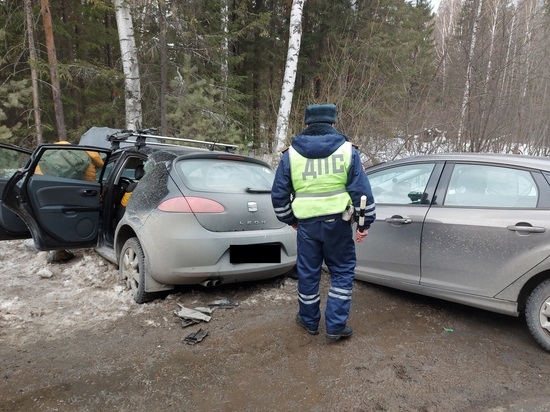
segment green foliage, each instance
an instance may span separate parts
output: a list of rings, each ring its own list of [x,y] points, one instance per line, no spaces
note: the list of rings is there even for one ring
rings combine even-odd
[[[376,2],[357,2],[357,9],[352,9],[347,1],[312,0],[306,3],[304,22],[304,36],[299,71],[302,75],[301,82],[297,84],[298,111],[309,102],[335,102],[340,109],[339,126],[355,141],[359,142],[368,136],[377,135],[392,136],[406,124],[410,126],[421,119],[414,119],[423,111],[419,107],[425,102],[431,81],[435,71],[434,50],[432,38],[433,18],[428,4],[422,0],[415,4],[401,0],[383,0]],[[295,118],[302,122],[300,113]]]
[[[183,70],[183,75],[175,78],[171,81],[172,94],[168,96],[169,110],[168,119],[170,127],[176,136],[184,138],[229,143],[240,143],[242,135],[239,125],[227,115],[224,102],[221,98],[223,93],[206,79],[202,79],[197,76],[197,69],[195,67]]]
[[[165,0],[166,18],[167,66],[160,67],[159,18],[158,2],[146,2],[133,10],[141,80],[144,127],[159,127],[161,115],[161,99],[167,98],[170,130],[162,131],[185,137],[245,144],[258,152],[271,152],[286,58],[291,2],[287,0],[254,1],[190,0],[183,2]],[[362,138],[368,133],[390,136],[403,124],[414,125],[420,115],[419,105],[430,101],[427,91],[434,68],[431,16],[426,0],[411,3],[403,0],[357,1],[355,10],[349,0],[307,0],[304,7],[303,34],[290,130],[296,133],[303,125],[303,107],[308,103],[330,101],[339,104],[341,126],[352,138]],[[111,0],[68,0],[50,3],[62,91],[63,106],[69,139],[74,142],[91,126],[124,127],[124,83],[114,11]],[[33,140],[34,126],[31,108],[30,77],[23,11],[19,1],[0,2],[0,85],[0,138],[16,143]],[[38,2],[34,1],[33,18],[38,55],[39,97],[45,141],[55,141],[54,116],[48,66]],[[161,96],[161,69],[165,69],[171,82],[166,96]]]
[[[23,116],[30,113],[25,109],[32,106],[31,102],[32,96],[32,90],[30,86],[30,81],[26,79],[20,80],[10,80],[3,84],[0,84],[0,142],[5,142],[13,143],[18,134],[26,123]]]

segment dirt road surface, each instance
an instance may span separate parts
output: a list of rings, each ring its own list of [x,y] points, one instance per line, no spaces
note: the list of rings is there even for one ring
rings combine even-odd
[[[183,288],[163,299],[144,305],[134,304],[117,275],[117,270],[90,250],[77,250],[75,259],[65,264],[47,264],[45,252],[38,253],[23,241],[0,242],[0,370],[0,411],[389,411],[491,411],[550,411],[550,355],[541,349],[530,336],[521,320],[359,282],[355,284],[350,322],[355,332],[350,340],[335,342],[326,339],[323,332],[313,337],[295,324],[296,302],[296,282],[289,278],[213,289]],[[190,308],[207,305],[223,297],[239,306],[215,310],[210,321],[182,328],[180,318],[173,313],[182,306]],[[206,329],[209,335],[192,346],[183,339],[200,329]],[[328,290],[328,278],[323,277],[322,294]]]

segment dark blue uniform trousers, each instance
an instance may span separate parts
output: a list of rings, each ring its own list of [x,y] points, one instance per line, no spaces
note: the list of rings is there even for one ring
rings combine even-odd
[[[323,259],[330,273],[331,284],[326,303],[325,315],[326,333],[336,333],[345,328],[351,305],[351,297],[356,263],[355,244],[352,236],[353,230],[349,222],[343,221],[339,216],[338,218],[322,221],[299,222],[297,234],[297,262],[299,313],[308,329],[317,331],[320,320],[320,298],[319,289]]]

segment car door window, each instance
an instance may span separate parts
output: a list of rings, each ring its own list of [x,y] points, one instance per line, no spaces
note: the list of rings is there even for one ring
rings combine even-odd
[[[8,179],[18,170],[24,167],[30,157],[30,153],[25,152],[16,150],[13,148],[8,148],[0,147],[0,179]]]
[[[488,165],[456,164],[453,170],[445,198],[444,205],[451,206],[503,208],[535,208],[538,200],[538,189],[532,176],[528,171]]]
[[[25,149],[8,146],[4,147],[0,145],[0,240],[31,237],[24,221],[15,213],[6,207],[2,199],[8,180],[19,170],[23,169],[29,160],[31,153]]]
[[[104,165],[106,154],[93,151],[80,150],[76,149],[60,149],[52,148],[44,151],[34,172],[37,175],[41,175],[94,182],[98,182],[102,170]]]
[[[102,200],[101,185],[99,181],[104,165],[108,159],[111,150],[98,148],[93,150],[61,143],[53,145],[41,145],[33,153],[30,161],[20,172],[15,174],[9,182],[3,200],[9,208],[15,211],[25,222],[30,229],[37,248],[44,250],[71,247],[87,247],[96,244],[100,223]]]
[[[435,165],[434,163],[421,163],[423,164],[406,165],[383,170],[368,175],[374,197],[377,204],[419,204],[427,184]]]
[[[144,163],[144,159],[137,157],[129,157],[125,162],[118,172],[116,187],[119,192],[117,195],[118,197],[115,201],[116,207],[121,205],[125,207],[126,206],[131,194],[145,173]],[[122,209],[119,214],[119,220],[123,211]]]

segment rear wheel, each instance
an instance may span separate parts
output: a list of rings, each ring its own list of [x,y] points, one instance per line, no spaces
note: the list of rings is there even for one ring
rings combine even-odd
[[[532,335],[535,339],[545,350],[550,351],[550,280],[546,280],[539,285],[529,296],[527,300],[525,312],[526,321],[529,329]]]
[[[126,241],[122,249],[119,260],[119,272],[122,279],[126,281],[126,285],[132,292],[133,297],[135,301],[140,304],[150,301],[155,298],[149,293],[145,292],[145,282],[146,272],[145,257],[139,240],[134,236]]]

